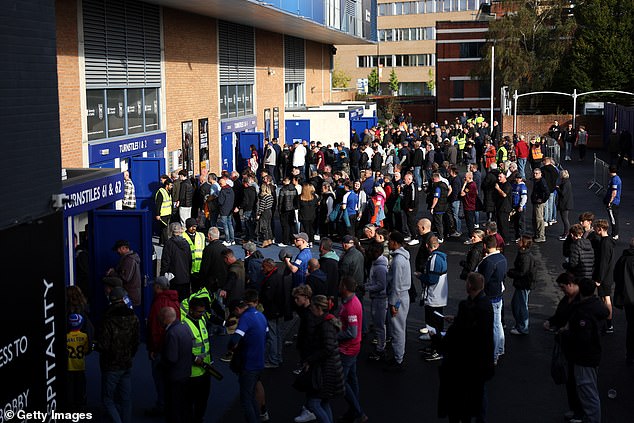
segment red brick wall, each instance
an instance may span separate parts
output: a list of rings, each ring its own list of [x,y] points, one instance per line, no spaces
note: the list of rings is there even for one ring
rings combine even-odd
[[[564,129],[570,123],[572,123],[572,115],[569,114],[565,115],[517,115],[517,131],[519,134],[532,135],[545,135],[555,119]],[[577,128],[581,125],[585,126],[586,130],[589,134],[589,140],[588,144],[589,148],[603,148],[603,116],[586,116],[582,115],[577,117],[576,124]],[[503,130],[504,134],[511,136],[513,131],[513,115],[505,116]]]
[[[82,152],[82,122],[83,116],[80,97],[80,71],[78,53],[78,37],[77,4],[75,0],[57,0],[56,5],[57,68],[60,120],[60,135],[62,162],[62,167],[84,167]]]
[[[162,126],[167,132],[167,147],[169,152],[182,148],[182,137],[181,122],[192,120],[194,131],[194,164],[195,174],[199,169],[199,151],[198,118],[209,118],[209,149],[210,169],[217,172],[221,169],[220,158],[220,137],[218,125],[219,119],[217,50],[217,20],[167,8],[163,8],[165,95],[166,124]]]
[[[284,140],[284,52],[283,35],[262,30],[256,28],[255,32],[256,38],[256,103],[257,127],[264,132],[264,109],[268,108],[271,109],[271,126],[269,129],[272,137],[273,133],[273,107],[279,107],[280,118],[279,139]]]
[[[305,45],[305,58],[306,69],[305,73],[306,89],[306,106],[318,106],[330,100],[329,54],[327,46],[316,42],[306,40]]]

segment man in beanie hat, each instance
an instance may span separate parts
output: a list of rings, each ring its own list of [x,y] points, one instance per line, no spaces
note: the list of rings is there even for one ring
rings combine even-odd
[[[68,318],[68,330],[66,338],[68,355],[68,369],[67,396],[69,403],[72,407],[80,407],[86,405],[86,389],[85,366],[85,356],[90,353],[90,345],[87,333],[82,330],[84,319],[81,314],[70,314]]]
[[[122,287],[113,287],[109,295],[110,304],[104,314],[102,325],[97,338],[97,349],[100,353],[100,366],[102,374],[102,400],[106,413],[112,421],[120,421],[124,423],[132,422],[131,373],[131,368],[139,343],[139,321],[133,310],[126,306],[123,299],[128,295]]]
[[[191,252],[192,258],[190,283],[195,286],[199,285],[198,280],[202,261],[203,251],[206,245],[205,236],[202,232],[197,232],[197,223],[196,218],[191,218],[186,219],[185,230],[183,237],[189,245]]]

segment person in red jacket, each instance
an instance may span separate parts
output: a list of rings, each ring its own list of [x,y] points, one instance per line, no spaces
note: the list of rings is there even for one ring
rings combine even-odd
[[[522,177],[522,179],[526,179],[525,174],[525,168],[526,164],[529,154],[529,147],[524,135],[520,135],[519,140],[515,146],[515,154],[517,159],[518,171]]]
[[[178,292],[175,290],[171,290],[169,280],[164,276],[158,276],[153,285],[154,299],[148,317],[148,330],[147,345],[157,396],[156,404],[153,408],[146,410],[146,414],[154,416],[162,416],[164,408],[164,397],[165,387],[164,374],[161,369],[161,352],[163,348],[165,333],[165,329],[160,319],[160,310],[165,307],[169,307],[174,309],[178,320],[180,320],[180,305],[178,299]]]

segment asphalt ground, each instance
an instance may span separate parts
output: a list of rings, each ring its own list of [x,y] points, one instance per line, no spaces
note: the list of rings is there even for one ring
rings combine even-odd
[[[509,304],[514,291],[509,280],[504,294],[506,331],[506,354],[500,358],[494,378],[487,383],[488,399],[487,421],[504,423],[563,422],[563,414],[568,410],[564,386],[555,386],[550,377],[550,361],[554,335],[542,329],[542,322],[553,313],[561,294],[553,280],[562,270],[562,242],[557,240],[563,226],[559,223],[546,228],[547,243],[535,244],[533,252],[539,267],[536,285],[530,295],[530,335],[513,337],[508,331],[514,323]],[[383,364],[369,361],[366,356],[373,350],[371,335],[365,337],[358,361],[358,373],[361,389],[361,404],[370,421],[386,423],[443,421],[437,418],[438,362],[429,363],[422,360],[417,350],[426,344],[418,339],[418,329],[424,326],[423,308],[413,303],[409,311],[405,360],[406,370],[397,374],[383,372]],[[602,337],[603,354],[599,372],[599,385],[604,423],[634,422],[634,369],[625,366],[625,316],[621,310],[615,309],[614,316],[615,333]],[[279,369],[265,369],[261,378],[265,387],[271,422],[291,422],[300,411],[305,397],[292,388],[297,355],[293,345],[284,350],[284,363]],[[239,422],[244,420],[239,404],[237,379],[225,364],[216,359],[216,365],[225,376],[222,382],[213,381],[206,422]],[[600,218],[608,218],[600,197],[587,189],[593,173],[591,150],[585,162],[565,162],[564,167],[570,171],[576,209],[571,215],[572,224],[580,212],[591,210]],[[155,397],[148,359],[142,346],[136,357],[133,372],[133,386],[134,422],[162,421],[158,418],[144,417],[143,410],[152,406]],[[455,314],[458,302],[466,297],[463,281],[459,279],[459,261],[465,258],[468,247],[462,244],[466,236],[459,239],[447,238],[441,249],[449,255],[449,302],[444,314]],[[634,234],[634,210],[629,206],[629,198],[634,198],[633,167],[627,167],[620,172],[623,183],[621,214],[621,235],[616,247],[620,254]],[[99,374],[97,353],[88,356],[88,381],[89,408],[99,412]],[[228,336],[215,336],[212,342],[213,357],[218,358],[225,353]],[[332,402],[335,417],[343,414],[347,405],[342,397]],[[262,250],[265,256],[277,259],[279,248],[275,246]],[[511,265],[517,250],[514,244],[504,252]],[[608,399],[607,392],[610,388],[617,391],[616,399]],[[414,258],[417,247],[407,247]],[[233,247],[239,255],[242,248]],[[313,255],[317,258],[318,252],[313,248]]]

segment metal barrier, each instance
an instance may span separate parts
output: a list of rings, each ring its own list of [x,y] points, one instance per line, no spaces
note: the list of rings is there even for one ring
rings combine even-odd
[[[609,165],[604,161],[598,158],[595,152],[594,156],[593,171],[593,177],[591,183],[587,188],[595,191],[595,194],[599,194],[605,191],[609,182],[610,177],[609,172]]]

